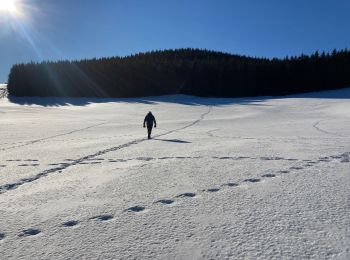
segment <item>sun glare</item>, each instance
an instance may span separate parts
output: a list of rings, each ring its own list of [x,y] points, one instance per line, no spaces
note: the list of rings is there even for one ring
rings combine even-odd
[[[0,12],[6,12],[14,14],[18,11],[17,10],[16,4],[17,0],[0,0]]]

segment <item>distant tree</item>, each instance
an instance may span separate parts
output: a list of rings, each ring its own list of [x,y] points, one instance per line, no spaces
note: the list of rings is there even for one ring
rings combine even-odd
[[[11,69],[8,80],[8,91],[11,96],[50,96],[73,97],[132,97],[152,95],[177,94],[187,94],[201,96],[234,97],[265,95],[282,95],[320,90],[341,88],[350,86],[350,52],[346,49],[329,53],[322,52],[321,54],[317,51],[309,56],[305,55],[287,57],[279,59],[256,58],[206,50],[188,48],[174,50],[154,51],[143,53],[139,53],[126,57],[94,58],[89,60],[71,61],[47,61],[39,63],[16,64]]]

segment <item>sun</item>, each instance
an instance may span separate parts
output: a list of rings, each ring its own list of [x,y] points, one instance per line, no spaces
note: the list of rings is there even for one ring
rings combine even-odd
[[[16,4],[17,0],[0,0],[0,12],[6,12],[14,14],[18,11],[17,8]]]

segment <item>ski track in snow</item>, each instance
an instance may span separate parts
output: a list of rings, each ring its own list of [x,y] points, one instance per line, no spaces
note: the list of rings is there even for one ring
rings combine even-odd
[[[33,182],[50,174],[58,172],[59,173],[68,168],[80,164],[101,164],[104,159],[99,158],[95,159],[95,158],[108,153],[114,151],[129,147],[132,145],[140,143],[148,139],[144,138],[142,139],[134,140],[116,147],[109,148],[87,156],[74,160],[69,160],[69,162],[59,163],[54,163],[49,165],[58,166],[41,172],[34,176],[21,179],[17,182],[4,184],[0,186],[0,195],[7,191],[15,189],[24,184]],[[336,160],[343,162],[348,162],[350,153],[350,152],[339,155],[332,155],[328,157],[321,157],[315,160],[307,160],[303,166],[291,166],[289,170],[301,170],[307,167],[311,167],[321,162],[330,162]],[[210,159],[227,160],[244,160],[248,159],[253,160],[271,161],[272,160],[279,161],[281,160],[295,162],[302,162],[302,160],[293,158],[273,157],[262,157],[258,158],[242,156],[233,157],[229,156],[217,157],[215,156]],[[130,159],[111,159],[105,162],[107,163],[134,161],[147,161],[147,162],[155,160],[188,159],[201,159],[204,157],[175,156],[177,157],[162,157],[158,158],[148,157],[138,157]],[[157,135],[155,137],[165,136],[171,132],[177,131],[190,127],[186,126],[181,128]],[[17,166],[39,166],[38,162],[33,164],[20,164]],[[36,162],[39,160],[27,159],[23,161]],[[19,162],[23,160],[16,159],[11,161]],[[0,167],[6,167],[6,165],[0,165]],[[268,173],[265,177],[271,177]],[[254,182],[254,180],[248,180],[246,181]],[[195,124],[192,123],[189,125],[193,126]],[[196,120],[197,123],[201,121]]]
[[[314,125],[313,123],[313,127],[318,131],[325,134],[336,136],[340,137],[344,137],[346,136],[337,133],[333,133],[325,130],[320,127],[319,124],[323,121],[317,121]]]
[[[45,170],[33,176],[24,178],[16,182],[4,184],[0,186],[0,195],[8,191],[13,190],[27,183],[31,183],[49,175],[56,172],[60,173],[64,170],[75,165],[84,163],[99,156],[138,144],[147,140],[149,140],[145,138],[137,139],[118,146],[99,151],[93,154],[85,156],[81,158],[72,161],[68,163],[58,163],[59,167],[57,167]],[[197,124],[203,120],[205,116],[211,112],[212,108],[213,107],[209,106],[208,111],[200,115],[198,119],[183,127],[177,129],[171,130],[162,134],[155,135],[154,138],[165,136],[172,133],[176,131],[184,130]],[[33,141],[29,142],[28,144],[33,144],[33,143],[42,141],[47,139],[65,135],[67,135],[94,127],[105,124],[107,122],[72,131],[67,133],[54,136]],[[25,146],[26,144],[17,147]]]
[[[26,142],[25,142],[22,144],[14,146],[3,148],[0,149],[0,151],[4,151],[16,148],[18,148],[30,145],[44,141],[51,139],[68,135],[82,131],[86,130],[103,125],[107,124],[110,122],[106,122],[102,123],[96,124],[90,126],[79,129],[74,130],[64,133],[51,136]]]

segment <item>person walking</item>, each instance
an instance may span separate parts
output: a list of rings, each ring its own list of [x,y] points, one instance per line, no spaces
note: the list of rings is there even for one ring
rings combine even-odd
[[[151,139],[151,134],[153,126],[153,124],[155,128],[156,126],[156,120],[151,111],[146,115],[146,116],[144,120],[143,127],[145,128],[147,124],[148,135],[148,139]]]

